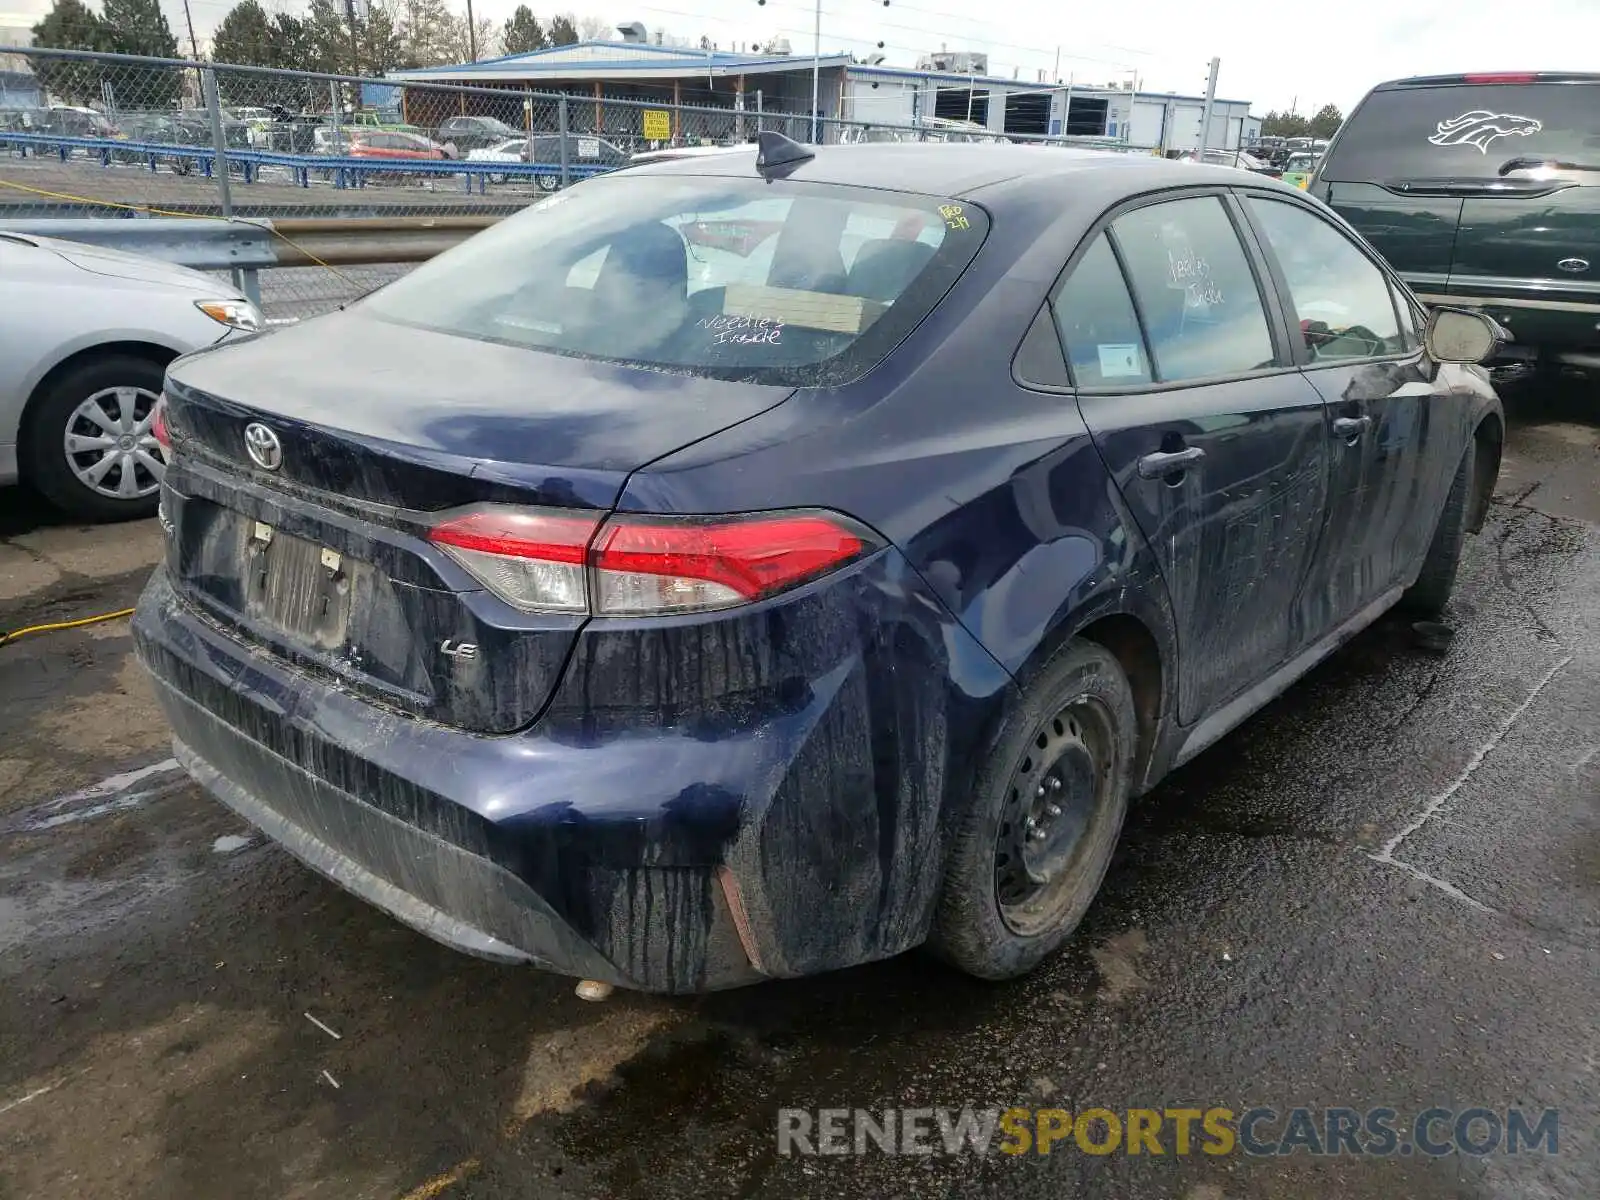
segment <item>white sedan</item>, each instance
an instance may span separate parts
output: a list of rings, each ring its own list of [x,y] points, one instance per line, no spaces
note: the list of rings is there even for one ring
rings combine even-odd
[[[467,162],[494,162],[520,164],[525,161],[524,155],[528,142],[528,138],[515,138],[505,140],[490,146],[469,151],[466,156]],[[489,181],[496,183],[505,182],[506,176],[499,174],[489,174]]]
[[[54,238],[0,231],[0,273],[7,302],[0,309],[0,486],[26,482],[60,508],[89,520],[114,520],[153,514],[165,459],[156,436],[155,415],[167,364],[182,354],[211,345],[238,331],[253,332],[263,327],[260,312],[232,287],[211,276],[150,258]]]

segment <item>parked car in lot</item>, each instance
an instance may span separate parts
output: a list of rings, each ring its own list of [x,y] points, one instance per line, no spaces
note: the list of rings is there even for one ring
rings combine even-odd
[[[521,164],[527,161],[528,138],[524,137],[516,137],[502,140],[490,146],[471,149],[465,155],[466,160],[472,162],[491,162],[511,164]],[[489,181],[497,183],[505,182],[507,176],[503,174],[490,174]]]
[[[154,513],[163,458],[152,429],[165,366],[182,353],[217,343],[235,331],[260,328],[260,315],[241,294],[212,277],[152,259],[58,239],[0,232],[0,274],[8,301],[0,325],[0,486],[25,481],[62,509],[87,519],[112,520]]]
[[[1192,164],[1202,160],[1209,165],[1226,166],[1261,174],[1276,175],[1278,172],[1264,160],[1242,149],[1231,149],[1211,148],[1202,152],[1190,150],[1178,156],[1178,161]]]
[[[1348,117],[1321,163],[1310,189],[1361,230],[1428,303],[1479,306],[1507,327],[1515,337],[1506,354],[1554,368],[1571,365],[1600,370],[1600,74],[1493,73],[1407,79],[1378,85]]]
[[[424,136],[388,130],[375,130],[360,128],[351,131],[346,151],[347,157],[387,161],[445,160],[451,157],[446,148]]]
[[[568,135],[566,139],[566,159],[569,167],[585,168],[585,178],[596,166],[614,170],[626,164],[630,157],[627,152],[606,139],[587,135]],[[524,145],[525,162],[558,169],[535,174],[535,185],[545,191],[555,191],[560,185],[559,165],[562,160],[562,137],[558,135],[539,135]]]
[[[434,135],[437,141],[454,147],[457,158],[468,156],[471,151],[490,147],[511,139],[527,140],[527,132],[516,129],[497,118],[486,116],[457,116],[442,121]]]
[[[1308,188],[1311,179],[1320,160],[1320,154],[1310,151],[1299,151],[1289,155],[1285,161],[1280,178],[1285,183],[1303,190]]]
[[[1070,935],[1105,873],[1129,800],[1212,743],[1394,604],[1436,615],[1449,600],[1464,534],[1482,524],[1498,463],[1503,413],[1480,367],[1500,331],[1480,314],[1422,309],[1382,260],[1327,209],[1293,189],[1232,170],[1131,156],[972,145],[800,146],[768,132],[757,156],[731,153],[628,168],[518,214],[339,313],[176,363],[167,381],[169,555],[142,597],[133,630],[186,768],[219,798],[320,871],[433,937],[471,952],[639,989],[685,992],[838,968],[928,943],[963,970],[992,979],[1025,973]]]
[[[348,127],[336,127],[329,125],[316,126],[312,133],[312,153],[323,155],[344,155],[352,138],[352,130]]]
[[[85,139],[107,139],[119,137],[119,131],[114,123],[102,113],[85,107],[61,105],[22,111],[22,125],[27,132]]]
[[[534,184],[544,191],[556,191],[561,185],[562,139],[559,135],[537,135],[532,138],[520,137],[505,140],[491,147],[469,151],[466,157],[469,161],[530,164],[543,169],[533,175]],[[569,135],[567,139],[567,164],[569,168],[580,168],[577,178],[587,178],[596,166],[614,169],[628,163],[631,156],[611,142],[594,136]],[[490,182],[504,182],[509,176],[490,174]]]

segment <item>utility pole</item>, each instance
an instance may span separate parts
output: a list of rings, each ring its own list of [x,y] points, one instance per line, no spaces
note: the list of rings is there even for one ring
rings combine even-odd
[[[200,59],[190,11],[189,0],[184,0],[184,11],[191,44],[191,57],[197,63]],[[196,82],[199,89],[197,96],[197,101],[200,105],[204,105],[204,78],[200,73],[200,69],[196,67]]]
[[[820,31],[822,11],[821,0],[817,0],[815,5],[814,24],[814,43],[812,93],[811,107],[812,113],[810,142],[817,145],[819,137],[820,54]]]
[[[468,24],[469,50],[472,62],[476,62],[478,58],[475,23],[473,11],[472,0],[466,0],[466,4]]]
[[[814,42],[813,46],[811,118],[811,142],[816,145],[819,141],[820,109],[820,48],[822,5],[821,0],[815,0],[814,11]],[[890,7],[890,0],[881,0],[882,7]],[[768,0],[757,0],[758,6],[764,6]]]
[[[1209,73],[1196,158],[1203,163],[1207,145],[1214,106],[1216,89],[1220,67],[1220,58],[1214,57],[1209,63]]]
[[[189,0],[184,0],[184,12],[191,45],[191,54],[194,61],[199,61],[199,53],[191,15]]]

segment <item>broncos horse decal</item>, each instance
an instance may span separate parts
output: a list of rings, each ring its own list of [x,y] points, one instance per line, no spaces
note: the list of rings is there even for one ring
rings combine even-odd
[[[1512,134],[1526,136],[1541,132],[1543,123],[1536,119],[1514,114],[1500,114],[1484,110],[1474,110],[1438,123],[1435,134],[1427,138],[1430,143],[1440,146],[1470,145],[1478,148],[1480,153],[1487,154],[1489,144],[1495,139]]]

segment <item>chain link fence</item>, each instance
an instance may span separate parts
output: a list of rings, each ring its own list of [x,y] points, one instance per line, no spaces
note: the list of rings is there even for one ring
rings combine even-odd
[[[536,92],[511,86],[437,84],[39,48],[6,48],[0,58],[23,66],[38,84],[32,96],[10,88],[0,107],[0,218],[119,216],[414,218],[508,215],[545,194],[663,152],[748,143],[764,128],[804,141],[812,135],[810,113],[774,111],[757,91],[726,107],[695,107],[606,95]],[[406,269],[375,265],[345,268],[295,267],[269,272],[261,286],[268,314],[291,320],[334,307]],[[824,119],[819,140],[832,143],[928,141],[1012,141],[1131,149],[1106,140],[999,135],[964,122],[930,119],[907,125]]]

